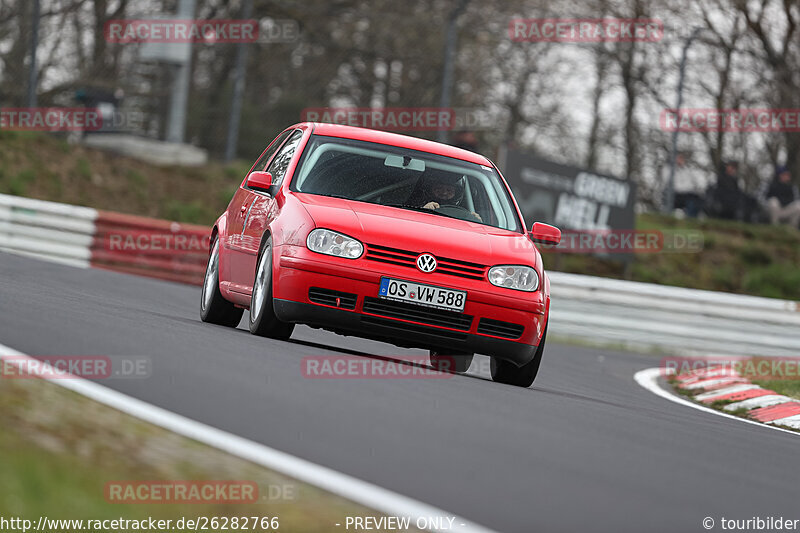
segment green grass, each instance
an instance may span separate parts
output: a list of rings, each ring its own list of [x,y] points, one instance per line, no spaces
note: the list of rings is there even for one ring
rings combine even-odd
[[[752,382],[762,387],[762,388],[774,391],[779,394],[798,399],[800,399],[800,380],[794,379],[783,379],[781,380],[753,380]]]
[[[103,494],[97,489],[104,483],[101,473],[89,467],[79,458],[33,447],[31,443],[12,431],[3,431],[0,437],[0,450],[4,458],[4,466],[0,471],[0,494],[4,495],[0,505],[0,515],[29,517],[44,516],[63,518],[73,517],[112,518],[119,515],[118,509],[104,501]],[[147,510],[140,506],[128,506],[125,513],[128,518],[143,518]],[[104,470],[109,476],[124,479],[131,474],[121,469]]]
[[[210,225],[227,206],[234,192],[253,162],[237,160],[227,165],[213,162],[201,167],[159,167],[111,153],[69,144],[61,137],[37,133],[2,131],[0,135],[0,193],[11,194],[125,213],[206,225]]]
[[[132,169],[129,169],[126,174],[130,187],[136,190],[142,189],[147,186],[147,181],[144,175],[140,171]]]
[[[730,400],[714,400],[710,405],[712,408],[720,410],[724,407],[732,403],[734,403]]]
[[[674,389],[676,393],[682,396],[691,398],[692,397],[698,394],[702,393],[702,390],[692,390],[683,388],[679,388],[675,385]]]
[[[77,161],[75,168],[77,176],[86,181],[90,180],[92,176],[92,172],[91,165],[87,159],[81,156]]]
[[[749,415],[750,410],[746,408],[739,408],[732,411],[724,411],[728,414],[742,418],[750,419],[749,418],[748,413]]]
[[[187,202],[183,202],[176,200],[171,200],[165,203],[164,213],[169,220],[174,220],[189,223],[201,224],[206,222],[214,217],[214,212],[207,206],[198,201]]]
[[[745,275],[743,282],[743,290],[748,293],[777,298],[787,298],[798,299],[800,290],[800,268],[791,268],[786,265],[782,264],[771,264],[767,266],[751,268]]]
[[[26,379],[0,379],[0,458],[0,516],[27,519],[36,524],[39,516],[55,519],[178,519],[182,517],[278,517],[281,531],[331,532],[347,516],[381,516],[377,513],[309,485],[148,424],[45,381]],[[159,504],[155,503],[117,504],[106,501],[104,488],[109,481],[242,480],[257,483],[260,497],[256,503]],[[289,490],[287,498],[270,497],[270,486]]]
[[[786,226],[759,225],[720,220],[676,219],[657,214],[645,214],[637,216],[636,229],[687,232],[701,232],[703,239],[702,251],[698,253],[665,252],[635,254],[630,269],[630,280],[693,288],[740,293],[794,300],[800,299],[800,231]],[[618,278],[625,277],[621,262],[584,255],[546,253],[544,259],[546,268],[581,274],[597,275]]]
[[[230,164],[224,168],[224,173],[227,178],[239,181],[250,169],[254,162],[250,162],[238,160]]]
[[[131,191],[136,197],[139,202],[146,202],[147,198],[147,179],[140,171],[133,169],[128,169],[126,173],[127,181]]]
[[[9,194],[21,196],[24,196],[28,190],[29,185],[36,179],[36,173],[31,169],[24,169],[26,170],[21,170],[12,176],[8,177],[6,176],[5,172],[0,171],[0,191]]]

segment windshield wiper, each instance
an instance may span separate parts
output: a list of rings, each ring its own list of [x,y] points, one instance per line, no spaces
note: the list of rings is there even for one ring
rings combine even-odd
[[[384,205],[389,207],[393,207],[411,210],[419,212],[423,212],[437,215],[458,220],[463,220],[461,218],[443,213],[430,209],[418,206],[411,205],[407,204],[376,204],[379,205]]]
[[[383,205],[389,207],[393,207],[413,210],[418,211],[424,211],[429,212],[432,211],[423,207],[407,204],[391,203],[393,204],[384,204],[376,203],[376,205]]]
[[[349,200],[353,200],[353,198],[347,196],[335,194],[319,193],[309,193],[311,194],[315,194],[321,196],[333,198]]]

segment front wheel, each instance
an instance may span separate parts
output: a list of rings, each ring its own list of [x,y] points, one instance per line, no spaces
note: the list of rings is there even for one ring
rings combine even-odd
[[[491,359],[491,377],[495,382],[527,388],[532,385],[538,373],[545,345],[545,340],[547,332],[547,325],[533,359],[525,365],[518,367],[512,363],[493,357]]]
[[[273,292],[272,275],[273,271],[272,250],[272,240],[270,236],[264,243],[258,258],[251,300],[249,325],[249,329],[252,334],[282,340],[288,340],[294,330],[294,324],[281,322],[275,315],[273,304]]]
[[[215,238],[211,250],[203,284],[201,300],[201,321],[235,328],[239,323],[243,314],[243,309],[236,307],[231,303],[224,299],[219,288],[219,239]]]

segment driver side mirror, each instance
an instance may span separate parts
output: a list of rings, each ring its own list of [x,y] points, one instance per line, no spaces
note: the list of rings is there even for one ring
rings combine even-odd
[[[530,234],[529,235],[532,241],[545,244],[558,245],[561,240],[561,232],[557,227],[537,222],[533,224]]]
[[[270,172],[254,171],[249,174],[246,181],[246,186],[249,188],[265,192],[269,190],[272,185],[272,176]]]

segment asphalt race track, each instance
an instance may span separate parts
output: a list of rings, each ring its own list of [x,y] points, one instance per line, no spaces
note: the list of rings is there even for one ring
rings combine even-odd
[[[103,384],[169,410],[379,485],[452,512],[499,531],[703,531],[702,518],[800,517],[798,437],[698,411],[659,398],[633,382],[634,372],[658,365],[658,356],[623,353],[548,343],[539,377],[530,390],[491,383],[486,358],[475,358],[471,375],[440,379],[306,379],[300,371],[303,356],[330,354],[422,354],[379,343],[298,327],[290,343],[252,337],[242,325],[237,331],[199,322],[199,289],[99,270],[83,270],[0,253],[0,343],[32,355],[82,355],[149,356],[153,364],[149,379],[103,380]]]

